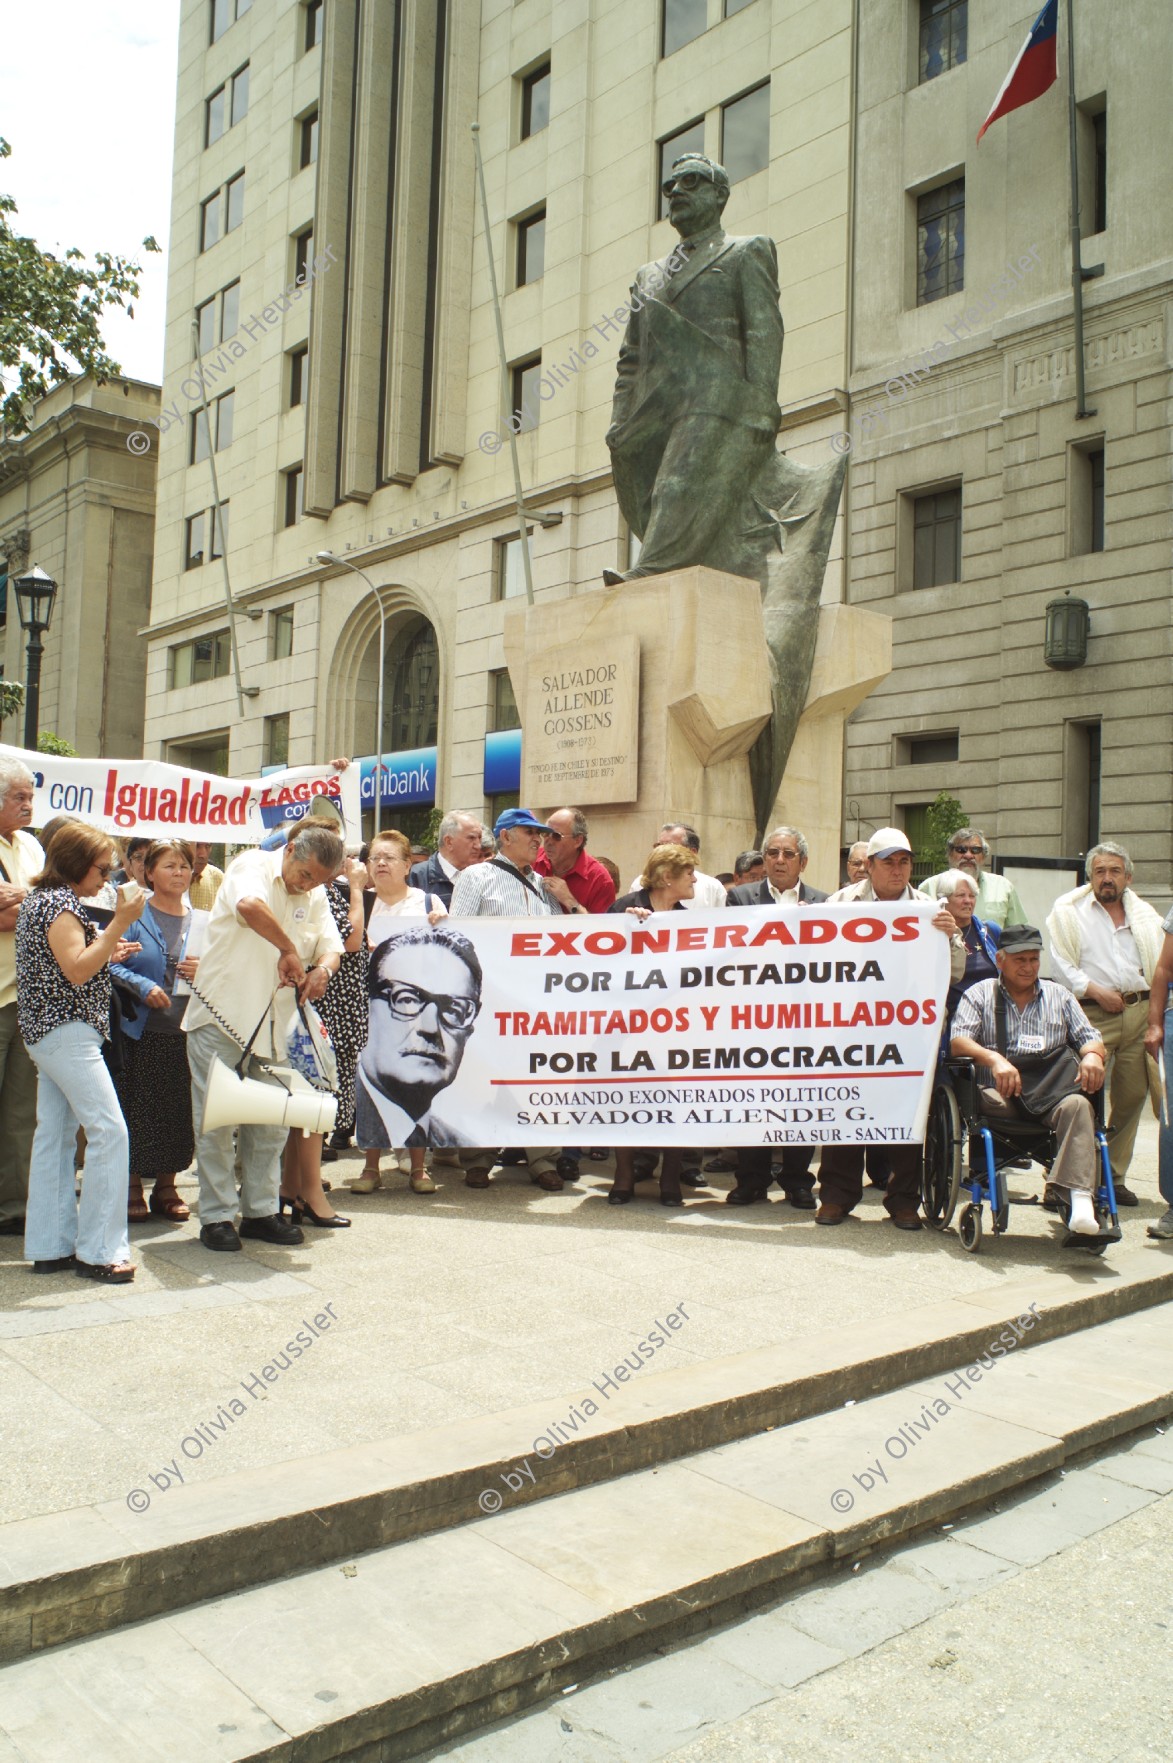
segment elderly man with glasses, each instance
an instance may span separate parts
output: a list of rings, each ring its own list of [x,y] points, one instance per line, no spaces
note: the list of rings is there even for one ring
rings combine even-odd
[[[985,867],[990,855],[990,847],[983,833],[976,828],[967,827],[956,830],[950,837],[946,846],[949,870],[929,878],[921,884],[921,891],[931,898],[937,898],[942,876],[958,869],[970,876],[977,885],[976,915],[984,923],[991,923],[1001,928],[1026,922],[1025,912],[1014,885],[998,875],[987,872]]]
[[[448,926],[420,926],[381,942],[372,958],[370,974],[370,1032],[358,1066],[356,1130],[363,1146],[451,1146],[471,1143],[434,1113],[434,1098],[455,1080],[481,1005],[482,969],[470,940]]]

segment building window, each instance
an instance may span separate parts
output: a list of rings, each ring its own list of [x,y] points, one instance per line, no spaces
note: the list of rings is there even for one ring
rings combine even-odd
[[[490,732],[501,732],[521,728],[521,722],[517,704],[508,669],[501,669],[490,674],[491,690],[490,717]]]
[[[195,314],[197,325],[198,351],[201,356],[213,348],[216,343],[216,325],[218,297],[214,297],[196,308]]]
[[[520,135],[523,140],[542,131],[548,126],[549,116],[551,67],[548,61],[522,78],[521,128]]]
[[[1101,839],[1102,726],[1099,718],[1085,722],[1068,722],[1065,726],[1064,753],[1064,840],[1068,853],[1084,854]]]
[[[290,606],[273,611],[270,616],[270,639],[271,659],[278,660],[290,657],[293,651],[294,608]]]
[[[922,589],[957,583],[961,578],[961,529],[962,511],[961,488],[957,487],[913,497],[913,589]]]
[[[221,293],[221,311],[220,342],[225,341],[236,333],[239,321],[240,283],[236,281],[228,285]]]
[[[732,16],[739,12],[752,3],[752,0],[724,0],[724,16],[727,18]]]
[[[220,558],[224,553],[228,520],[228,502],[223,502],[217,510],[208,512],[211,535],[210,559]]]
[[[727,171],[731,184],[767,168],[769,157],[770,87],[767,82],[722,107],[721,162]]]
[[[226,188],[226,212],[225,233],[230,232],[242,224],[244,212],[245,177],[243,171],[230,181]]]
[[[231,670],[231,645],[229,631],[225,629],[187,641],[171,648],[169,652],[169,688],[176,689],[230,675]]]
[[[661,52],[663,57],[667,57],[704,32],[707,26],[708,0],[663,0],[662,43]]]
[[[405,623],[391,640],[386,658],[384,681],[386,739],[382,751],[401,752],[434,745],[437,737],[439,698],[438,652],[435,632],[428,619],[417,617]]]
[[[308,280],[313,256],[313,229],[309,228],[294,236],[294,277],[297,284],[303,284]]]
[[[511,537],[499,538],[495,542],[494,599],[503,600],[524,595],[526,590],[524,564],[519,535]],[[532,529],[527,529],[527,538],[532,538]]]
[[[187,518],[185,524],[185,539],[184,568],[189,569],[200,566],[205,562],[204,549],[205,516],[203,512]]]
[[[962,290],[964,286],[965,178],[958,178],[917,198],[917,260],[916,305],[924,305]]]
[[[318,154],[318,141],[319,115],[316,110],[301,121],[299,127],[299,154],[298,161],[299,169],[304,169],[316,162]]]
[[[662,187],[670,172],[673,162],[686,153],[704,153],[704,119],[698,119],[660,142],[658,154],[658,218],[668,218],[668,202],[662,192]]]
[[[205,137],[205,148],[209,147],[224,134],[226,126],[227,87],[222,86],[206,100]]]
[[[544,207],[540,212],[517,224],[517,245],[516,286],[521,287],[541,278],[544,271],[544,255],[546,220],[546,212]]]
[[[242,17],[250,10],[253,0],[211,0],[211,18],[210,41],[214,43],[219,40],[236,20]]]
[[[303,497],[303,468],[300,464],[284,473],[284,527],[291,527],[301,520],[304,508]]]
[[[263,748],[263,764],[267,766],[280,767],[287,767],[289,762],[289,746],[290,716],[288,712],[264,717]]]
[[[234,391],[228,391],[211,402],[210,411],[217,452],[231,445],[233,434],[234,406]],[[207,424],[204,410],[201,408],[192,413],[191,426],[190,463],[198,463],[208,457]]]
[[[308,345],[304,345],[290,352],[289,361],[289,408],[295,408],[303,404],[305,392],[305,383],[308,360]]]
[[[305,10],[304,50],[307,52],[321,44],[323,29],[323,7],[322,0],[308,0]]]
[[[213,196],[201,203],[200,212],[200,252],[206,251],[221,238],[222,192],[217,191]]]
[[[959,757],[959,735],[957,731],[939,733],[916,735],[897,739],[897,763],[917,765],[938,765],[956,762]]]
[[[919,43],[919,83],[924,83],[967,61],[967,24],[968,0],[920,0]]]
[[[1093,233],[1103,232],[1108,225],[1107,208],[1107,162],[1106,107],[1092,118],[1094,159],[1093,176]]]
[[[230,116],[230,126],[235,126],[247,115],[249,104],[249,86],[250,74],[249,65],[245,64],[233,77]]]
[[[514,418],[518,420],[517,433],[526,433],[536,428],[539,417],[539,400],[538,387],[541,374],[541,355],[512,367],[511,407]]]
[[[1085,445],[1071,447],[1069,466],[1070,551],[1073,556],[1101,552],[1105,549],[1105,447],[1102,439]]]

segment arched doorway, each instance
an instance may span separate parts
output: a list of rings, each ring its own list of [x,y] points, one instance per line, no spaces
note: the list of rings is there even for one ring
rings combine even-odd
[[[439,708],[439,655],[435,630],[427,617],[416,615],[400,621],[388,639],[384,665],[383,752],[399,752],[434,746],[437,739]]]

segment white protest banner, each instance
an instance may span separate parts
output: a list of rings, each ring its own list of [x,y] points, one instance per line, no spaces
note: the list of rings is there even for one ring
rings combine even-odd
[[[0,745],[0,756],[21,760],[33,772],[35,783],[33,825],[42,826],[57,815],[72,816],[120,836],[174,837],[244,845],[260,843],[275,828],[306,815],[315,796],[325,794],[332,799],[342,817],[344,837],[361,838],[360,777],[355,765],[340,774],[327,765],[288,768],[255,780],[240,781],[158,761],[58,757]]]
[[[931,923],[937,903],[908,901],[736,911],[554,919],[409,921],[371,953],[370,1034],[359,1072],[359,1138],[365,1144],[403,1145],[414,1129],[434,1145],[730,1145],[919,1142],[923,1135],[949,980],[949,942]]]

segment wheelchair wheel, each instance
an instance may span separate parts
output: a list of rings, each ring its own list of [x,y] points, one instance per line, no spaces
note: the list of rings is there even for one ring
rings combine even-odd
[[[960,1213],[958,1221],[959,1236],[963,1246],[967,1251],[976,1252],[980,1249],[982,1231],[981,1208],[968,1203]]]
[[[922,1204],[926,1218],[939,1230],[949,1225],[955,1210],[962,1177],[963,1145],[962,1125],[957,1101],[952,1089],[941,1083],[934,1091],[931,1099],[922,1159]]]

